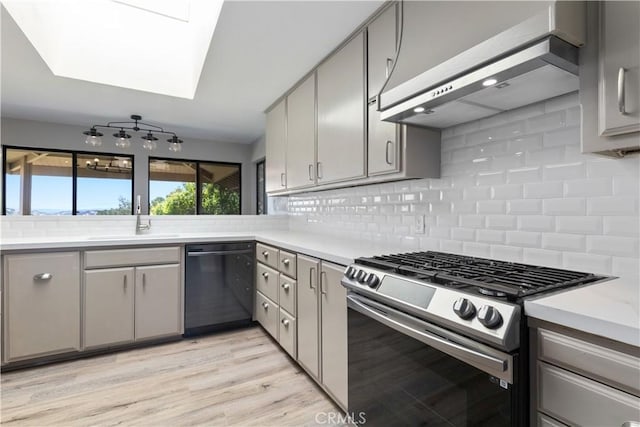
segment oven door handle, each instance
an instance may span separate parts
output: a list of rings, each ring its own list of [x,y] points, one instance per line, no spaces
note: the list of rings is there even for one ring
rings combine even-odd
[[[395,319],[387,313],[369,306],[361,301],[362,299],[352,295],[347,295],[347,302],[348,307],[401,333],[415,339],[477,368],[489,374],[511,383],[513,382],[512,373],[509,368],[510,356],[498,357],[484,353],[478,350],[469,348],[463,345],[424,330],[420,330],[406,324],[400,319]],[[389,312],[395,311],[397,311],[389,308]],[[417,318],[415,321],[420,322]]]

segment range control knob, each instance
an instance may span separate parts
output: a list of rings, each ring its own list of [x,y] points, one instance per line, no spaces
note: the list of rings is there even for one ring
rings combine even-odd
[[[349,266],[345,272],[345,276],[350,279],[353,279],[355,275],[357,269],[352,266]]]
[[[369,273],[366,278],[365,281],[366,284],[371,288],[375,288],[378,284],[380,281],[378,277],[374,274],[373,273]]]
[[[355,279],[359,282],[363,282],[365,279],[367,275],[367,273],[363,270],[359,270],[355,275]]]
[[[460,318],[465,320],[471,318],[475,315],[476,309],[472,302],[465,298],[461,297],[455,301],[453,306],[453,310]]]
[[[477,317],[481,324],[490,329],[495,329],[502,325],[503,319],[499,312],[493,307],[488,305],[484,305],[479,309]]]

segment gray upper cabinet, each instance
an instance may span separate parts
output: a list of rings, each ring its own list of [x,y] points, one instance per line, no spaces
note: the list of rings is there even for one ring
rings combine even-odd
[[[286,189],[286,133],[286,100],[282,100],[267,113],[266,136],[266,160],[265,164],[266,184],[266,192],[274,192]]]
[[[599,95],[598,99],[599,115],[599,135],[608,136],[640,131],[640,49],[639,45],[640,23],[640,2],[634,1],[607,1],[600,4],[600,30],[599,81]]]
[[[315,185],[315,169],[316,165],[315,154],[315,73],[313,73],[287,97],[287,136],[286,159],[287,189],[294,189],[307,187]]]
[[[364,35],[360,33],[326,61],[320,65],[317,71],[317,154],[318,158],[316,175],[319,184],[337,182],[365,176],[365,92]]]
[[[380,114],[377,110],[377,96],[381,90],[391,70],[396,53],[397,33],[397,4],[388,8],[369,25],[367,31],[368,114],[368,176],[399,172],[400,168],[400,150],[398,126],[393,123],[384,122],[380,120]]]
[[[607,2],[587,2],[587,16],[588,42],[580,51],[580,89],[579,93],[582,117],[581,123],[582,151],[586,153],[595,153],[614,156],[640,150],[640,110],[640,55],[638,47],[638,35],[640,31],[640,2],[605,1]]]

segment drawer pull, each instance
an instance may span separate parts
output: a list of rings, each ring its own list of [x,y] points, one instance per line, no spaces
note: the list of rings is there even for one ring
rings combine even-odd
[[[327,295],[327,293],[325,289],[326,276],[326,272],[325,271],[321,271],[320,276],[320,288],[321,294],[326,295]]]
[[[269,251],[263,251],[262,253],[263,257],[268,258],[269,253],[267,252]]]
[[[53,275],[49,273],[39,273],[41,274],[34,275],[33,280],[36,281],[47,281],[53,278]]]
[[[123,277],[123,285],[125,291],[127,288],[127,276],[126,273]]]
[[[623,115],[627,114],[626,110],[625,101],[625,74],[626,70],[621,67],[618,71],[618,92],[617,90],[618,108],[619,112]]]
[[[281,285],[282,287],[285,291],[289,291],[290,287],[291,286],[287,283],[284,283]]]
[[[268,310],[269,305],[267,304],[269,303],[264,302],[263,301],[262,306],[265,310]]]
[[[281,322],[285,327],[288,327],[290,322],[288,321],[290,320],[286,319],[283,318]]]
[[[265,280],[269,280],[268,279],[269,274],[266,272],[262,272],[262,275]]]
[[[290,262],[289,259],[286,258],[282,260],[282,262],[285,266],[289,266]]]

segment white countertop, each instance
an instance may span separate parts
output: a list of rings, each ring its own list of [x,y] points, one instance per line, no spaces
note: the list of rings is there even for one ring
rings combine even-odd
[[[525,313],[530,317],[558,324],[632,345],[640,348],[640,283],[636,280],[627,280],[621,278],[583,287],[525,302]]]
[[[349,265],[356,257],[377,255],[386,253],[406,251],[406,248],[393,248],[385,243],[376,244],[369,241],[361,241],[350,239],[343,239],[319,234],[285,231],[253,231],[249,232],[226,232],[186,234],[152,234],[136,236],[82,237],[21,238],[11,239],[3,239],[0,245],[0,251],[16,251],[58,249],[90,249],[110,247],[202,243],[232,241],[255,240],[268,244],[281,247],[343,265]]]
[[[248,232],[227,232],[163,235],[123,236],[118,238],[110,237],[29,238],[13,239],[3,239],[0,245],[0,251],[40,250],[45,249],[79,249],[168,244],[181,244],[213,242],[255,240],[343,265],[348,265],[357,257],[377,255],[398,252],[406,252],[407,248],[397,247],[390,247],[388,243],[380,243],[339,238],[317,234],[287,231],[252,231]],[[565,326],[640,347],[640,282],[631,280],[615,279],[571,290],[525,302],[525,312],[528,316]]]

